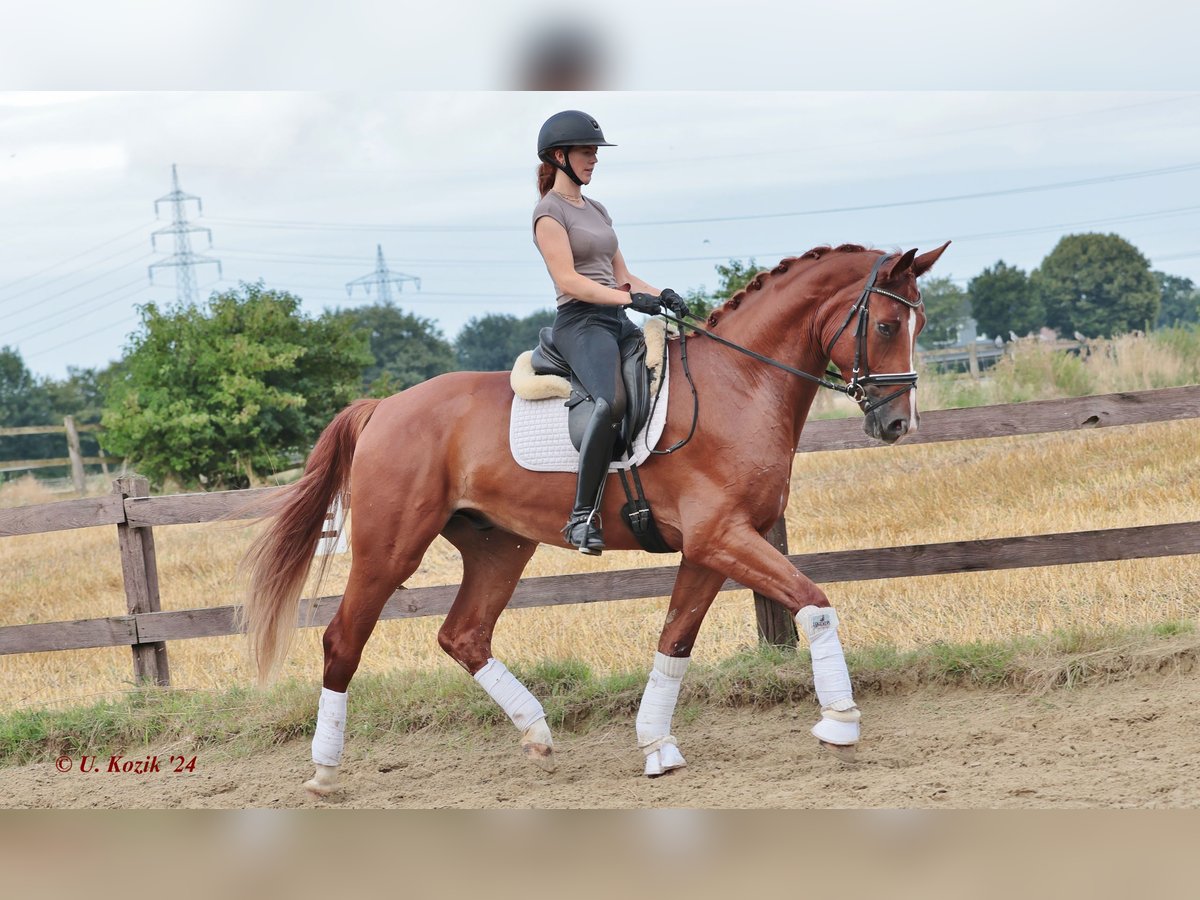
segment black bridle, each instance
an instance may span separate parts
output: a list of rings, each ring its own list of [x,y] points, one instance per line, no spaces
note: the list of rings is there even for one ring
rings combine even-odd
[[[869,302],[871,293],[879,293],[897,301],[914,310],[923,305],[921,297],[913,301],[876,286],[875,282],[882,265],[895,255],[882,255],[874,263],[864,288],[824,352],[826,360],[830,360],[834,346],[857,314],[855,355],[850,379],[831,369],[826,370],[827,378],[816,376],[751,350],[664,311],[660,314],[680,327],[681,361],[693,395],[693,423],[688,435],[666,450],[650,450],[655,455],[671,454],[689,442],[695,431],[698,419],[698,396],[688,365],[685,327],[759,361],[821,386],[848,395],[867,414],[916,387],[918,375],[915,371],[871,375],[867,358],[867,343],[869,323]],[[868,401],[865,388],[871,385],[891,386],[899,385],[900,389],[880,399]],[[697,321],[705,320],[689,313],[689,317]],[[838,378],[842,383],[835,382],[829,378]],[[654,405],[659,401],[656,393]],[[660,378],[659,392],[663,386]]]
[[[860,405],[864,413],[868,413],[915,388],[918,376],[915,371],[871,375],[867,358],[867,342],[869,331],[869,299],[871,293],[878,293],[895,300],[914,310],[924,303],[920,297],[914,301],[876,286],[875,282],[880,268],[891,256],[884,255],[876,260],[863,290],[824,352],[826,359],[832,358],[832,349],[857,314],[858,320],[855,335],[855,354],[850,379],[842,386],[834,386]],[[900,386],[899,390],[885,397],[868,402],[865,387],[876,385],[885,387]],[[826,372],[831,375],[844,378],[837,373]]]

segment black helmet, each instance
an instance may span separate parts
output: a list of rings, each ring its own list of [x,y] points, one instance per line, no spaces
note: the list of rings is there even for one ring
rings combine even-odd
[[[569,161],[564,165],[558,165],[551,151],[556,148],[568,148],[574,146],[617,146],[606,141],[597,121],[586,113],[576,110],[567,110],[551,116],[541,127],[538,137],[538,157],[543,161],[563,170],[577,184],[583,184],[569,166]]]
[[[567,110],[551,116],[540,129],[538,139],[538,157],[545,160],[548,151],[557,148],[592,145],[599,146],[617,146],[607,142],[597,121],[586,113],[576,110]]]

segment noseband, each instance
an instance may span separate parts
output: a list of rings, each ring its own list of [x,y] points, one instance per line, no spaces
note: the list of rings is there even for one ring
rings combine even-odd
[[[912,301],[874,285],[883,263],[894,257],[885,255],[876,260],[858,300],[851,307],[845,319],[825,350],[825,358],[831,358],[833,348],[857,314],[858,320],[855,335],[855,353],[850,380],[831,371],[827,374],[842,378],[846,383],[844,387],[838,387],[858,404],[864,413],[869,413],[915,388],[918,377],[915,371],[871,375],[867,358],[867,342],[869,330],[869,301],[871,293],[878,293],[895,300],[914,310],[922,306],[923,300]],[[872,385],[885,387],[900,386],[900,389],[884,397],[868,402],[865,388]]]

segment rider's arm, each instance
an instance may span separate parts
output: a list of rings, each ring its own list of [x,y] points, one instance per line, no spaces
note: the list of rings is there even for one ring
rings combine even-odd
[[[613,266],[614,276],[618,284],[629,284],[633,292],[643,292],[656,296],[661,292],[648,283],[630,273],[619,248],[613,258]]]
[[[560,293],[586,302],[607,305],[629,305],[629,294],[603,285],[577,272],[574,267],[574,261],[566,229],[551,216],[542,216],[535,224],[535,238],[550,275]]]

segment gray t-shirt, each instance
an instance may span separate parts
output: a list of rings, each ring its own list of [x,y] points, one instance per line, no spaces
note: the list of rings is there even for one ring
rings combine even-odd
[[[611,219],[604,206],[585,196],[585,206],[581,208],[572,205],[553,191],[549,191],[537,204],[533,213],[533,226],[542,216],[549,216],[562,225],[567,232],[576,272],[608,287],[617,288],[613,270],[613,259],[618,249],[618,240]],[[558,306],[574,298],[560,293],[557,298]]]

